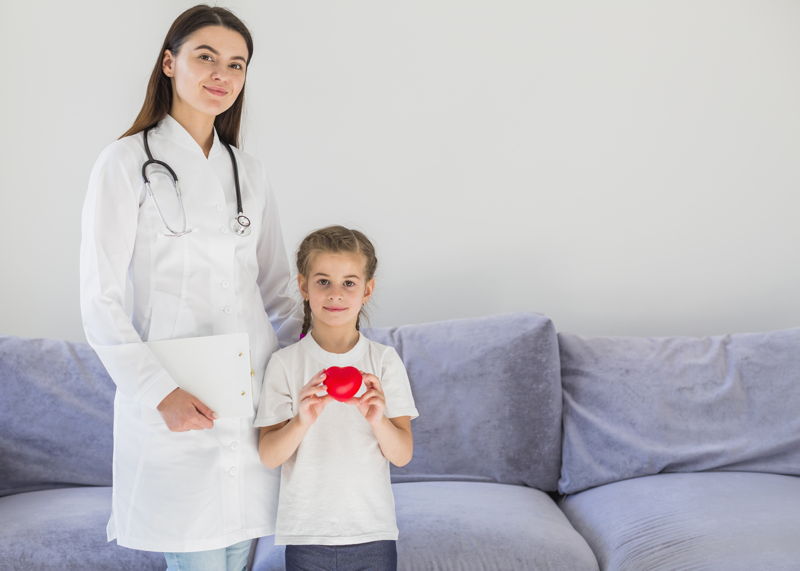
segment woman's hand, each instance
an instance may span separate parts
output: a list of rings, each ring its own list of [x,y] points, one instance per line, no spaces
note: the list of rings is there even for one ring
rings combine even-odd
[[[157,408],[170,431],[181,432],[192,430],[200,430],[213,428],[213,424],[216,414],[195,396],[178,387],[163,399]]]
[[[385,398],[380,381],[375,375],[368,373],[362,372],[362,381],[367,390],[360,397],[349,399],[347,402],[355,405],[370,425],[374,425],[383,419],[386,405]]]
[[[300,424],[306,427],[311,426],[319,417],[327,404],[332,398],[327,393],[321,396],[317,396],[317,393],[327,391],[323,382],[326,376],[323,370],[316,374],[301,390],[299,396],[299,408],[297,416]]]

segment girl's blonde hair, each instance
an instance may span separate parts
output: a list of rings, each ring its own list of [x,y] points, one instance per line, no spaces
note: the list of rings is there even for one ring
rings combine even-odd
[[[297,251],[296,262],[298,274],[308,279],[310,261],[313,254],[326,252],[335,253],[339,252],[362,254],[365,259],[365,280],[369,281],[374,277],[378,262],[373,245],[363,233],[354,229],[349,229],[339,225],[334,225],[313,231],[301,243]],[[309,301],[304,300],[304,319],[302,328],[301,337],[307,334],[311,326],[311,320],[312,316]],[[359,329],[361,315],[364,311],[362,307],[357,320],[356,329]]]

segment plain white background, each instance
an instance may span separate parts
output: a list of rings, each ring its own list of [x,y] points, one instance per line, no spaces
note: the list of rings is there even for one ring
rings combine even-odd
[[[377,0],[255,1],[226,2],[250,27],[256,44],[248,79],[244,147],[267,165],[278,198],[289,254],[308,231],[333,222],[358,227],[374,240],[381,260],[371,324],[382,326],[519,311],[535,311],[551,316],[559,330],[582,334],[699,335],[800,326],[800,264],[798,260],[800,193],[800,2],[760,0],[625,1]],[[0,198],[1,335],[83,339],[78,303],[78,260],[80,212],[90,169],[99,151],[128,127],[138,111],[159,46],[174,16],[195,2],[161,0],[5,2],[0,7],[0,45],[3,57]]]

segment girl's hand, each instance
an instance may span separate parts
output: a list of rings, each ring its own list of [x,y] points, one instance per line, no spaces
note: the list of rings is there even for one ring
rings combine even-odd
[[[386,405],[385,398],[380,381],[375,375],[368,373],[362,372],[362,381],[367,389],[360,398],[353,398],[347,401],[348,404],[354,404],[362,414],[369,424],[374,426],[383,419]]]
[[[323,383],[325,376],[324,370],[318,373],[301,389],[299,397],[300,401],[299,406],[299,411],[297,417],[300,424],[307,427],[313,424],[319,417],[327,404],[332,399],[327,393],[321,396],[316,395],[321,391],[326,391],[326,387]]]

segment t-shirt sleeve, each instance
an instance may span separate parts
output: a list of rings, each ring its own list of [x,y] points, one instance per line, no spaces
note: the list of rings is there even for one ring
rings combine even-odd
[[[407,371],[397,351],[393,347],[388,347],[382,363],[382,369],[380,378],[386,401],[386,409],[385,414],[387,418],[394,418],[404,416],[415,418],[419,416],[413,397]]]
[[[293,409],[293,396],[290,389],[289,376],[285,365],[277,354],[273,354],[269,361],[265,372],[264,379],[254,422],[255,427],[271,426],[290,419],[294,416]]]

